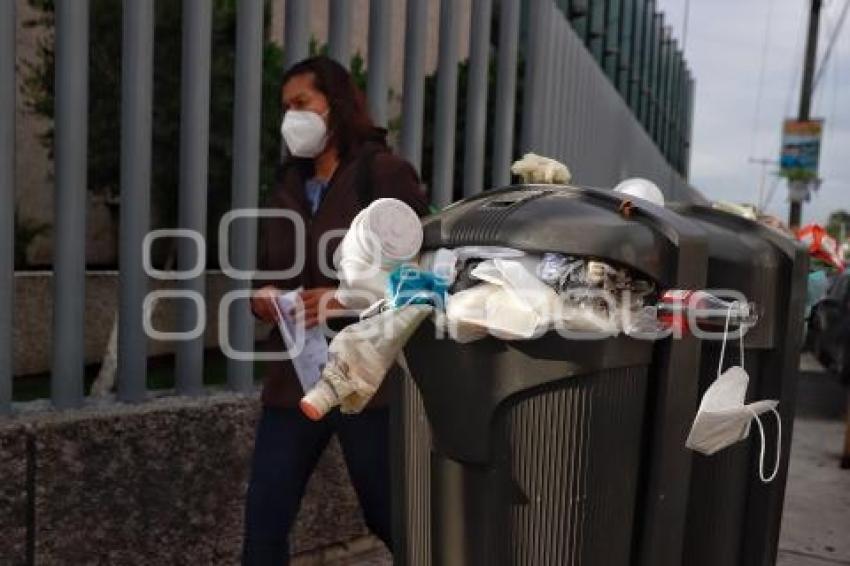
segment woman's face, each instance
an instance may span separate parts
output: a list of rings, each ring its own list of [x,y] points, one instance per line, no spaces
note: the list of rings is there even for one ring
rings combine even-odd
[[[292,77],[283,85],[282,94],[282,100],[284,112],[288,110],[302,110],[311,111],[322,116],[326,116],[329,109],[328,101],[324,94],[315,88],[312,73],[304,73]]]

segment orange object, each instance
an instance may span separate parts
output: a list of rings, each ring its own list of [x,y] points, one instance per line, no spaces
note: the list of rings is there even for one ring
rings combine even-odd
[[[298,403],[301,410],[310,420],[314,421],[318,421],[322,419],[324,415],[320,410],[308,402],[302,400]]]
[[[822,226],[815,224],[809,224],[797,230],[795,234],[798,240],[808,245],[809,253],[811,256],[821,260],[841,271],[845,270],[845,264],[839,250],[838,242],[831,236],[827,232]]]

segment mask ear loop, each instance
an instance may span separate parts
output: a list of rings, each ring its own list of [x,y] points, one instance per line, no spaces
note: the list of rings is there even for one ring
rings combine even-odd
[[[739,337],[740,359],[740,367],[744,369],[745,365],[744,334],[744,323],[739,323],[738,329]],[[730,313],[732,308],[730,305]],[[727,319],[728,321],[728,314]]]
[[[725,356],[725,352],[727,341],[732,310],[732,306],[730,304],[729,310],[728,308],[724,329],[723,341],[722,343],[721,352],[719,358],[718,369],[717,374],[719,378],[722,373],[723,363]],[[743,356],[743,349],[742,354]],[[743,364],[743,357],[742,362]]]
[[[777,421],[777,444],[774,469],[770,476],[766,478],[764,474],[765,444],[765,436],[763,426],[760,417],[749,406],[747,408],[754,418],[759,429],[760,439],[759,474],[760,478],[763,483],[769,483],[773,481],[778,473],[780,465],[781,447],[781,435],[782,427],[781,418],[778,412],[774,407],[770,409],[775,416]]]

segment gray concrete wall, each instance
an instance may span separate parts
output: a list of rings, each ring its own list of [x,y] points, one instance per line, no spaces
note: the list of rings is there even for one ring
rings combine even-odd
[[[19,272],[15,275],[14,352],[14,375],[24,375],[49,371],[52,342],[53,276],[51,271]],[[87,272],[86,283],[85,357],[86,363],[96,363],[101,361],[106,350],[117,306],[118,296],[118,273],[114,271]],[[207,276],[207,328],[204,340],[208,348],[218,347],[219,325],[218,309],[221,297],[228,289],[229,280],[219,271],[208,271]],[[160,302],[153,318],[153,328],[163,331],[175,331],[177,327],[176,310],[179,301],[165,299]],[[175,352],[176,343],[149,340],[148,348],[151,356]],[[178,282],[149,280],[149,289],[175,288]],[[257,323],[257,337],[268,330],[268,326]],[[237,308],[247,303],[235,302],[233,308]]]
[[[97,564],[145,565],[156,564],[237,564],[241,546],[243,506],[259,403],[256,397],[220,393],[197,399],[166,397],[142,405],[102,404],[75,411],[45,411],[39,404],[11,419],[0,419],[0,564],[26,564],[29,546],[38,565]],[[345,553],[346,545],[362,550],[366,530],[336,442],[330,445],[309,484],[293,537],[293,552],[308,556],[336,546],[335,557]]]

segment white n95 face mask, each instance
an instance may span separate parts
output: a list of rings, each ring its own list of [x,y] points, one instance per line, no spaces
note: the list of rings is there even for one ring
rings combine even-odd
[[[731,312],[731,306],[726,321],[718,369],[718,377],[709,387],[704,394],[685,446],[691,449],[709,456],[729,446],[746,438],[749,434],[751,421],[755,419],[759,430],[760,442],[759,475],[762,481],[768,483],[774,479],[779,469],[781,441],[781,419],[777,409],[778,401],[766,400],[745,404],[745,398],[749,377],[743,366],[744,362],[743,330],[739,330],[740,334],[740,366],[733,366],[721,373],[724,359]],[[777,422],[777,445],[774,470],[767,478],[764,473],[765,439],[763,426],[759,416],[769,410],[775,415]]]
[[[288,110],[284,116],[281,127],[281,133],[292,155],[303,158],[314,158],[324,150],[328,137],[326,121],[316,112],[304,110]]]

